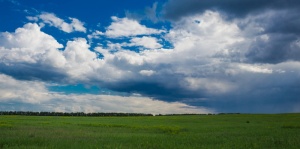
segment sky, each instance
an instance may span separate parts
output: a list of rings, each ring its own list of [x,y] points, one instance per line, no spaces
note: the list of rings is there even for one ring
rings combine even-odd
[[[167,114],[182,113],[285,113],[300,112],[300,0],[294,0],[225,0],[149,0],[145,1],[137,0],[126,1],[122,0],[97,1],[91,0],[45,0],[41,1],[33,0],[0,0],[0,111],[44,111],[67,112],[117,112]]]

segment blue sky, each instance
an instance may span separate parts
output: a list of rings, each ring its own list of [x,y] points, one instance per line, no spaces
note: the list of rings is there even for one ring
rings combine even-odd
[[[0,0],[0,110],[52,111],[67,112],[131,112],[154,113],[207,113],[230,112],[253,113],[271,113],[300,112],[300,20],[298,16],[300,8],[300,3],[295,0],[284,1],[278,0],[267,1],[251,0],[240,1],[236,0],[225,1],[215,0],[185,0],[146,1],[134,0],[129,2],[120,0],[100,1],[85,0],[65,1],[45,0],[41,2],[33,0]]]

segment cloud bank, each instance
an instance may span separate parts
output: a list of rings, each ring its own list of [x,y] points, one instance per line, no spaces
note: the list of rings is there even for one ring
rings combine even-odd
[[[274,3],[257,1],[238,1],[232,0],[227,3],[219,1],[202,1],[190,0],[186,1],[170,0],[163,7],[164,18],[170,20],[171,26],[167,28],[152,28],[132,18],[113,16],[110,24],[100,31],[95,31],[86,36],[89,40],[93,40],[93,44],[82,37],[78,37],[68,40],[64,46],[56,39],[42,30],[42,24],[28,23],[12,32],[2,32],[0,36],[0,70],[3,81],[1,87],[10,82],[19,82],[25,86],[28,81],[40,87],[36,94],[28,91],[29,95],[23,95],[24,93],[16,91],[20,96],[13,96],[9,91],[0,98],[5,102],[19,102],[29,104],[34,107],[38,98],[43,97],[43,104],[50,105],[49,109],[73,111],[85,111],[89,109],[107,111],[120,110],[120,112],[131,112],[138,111],[151,112],[161,111],[165,113],[206,112],[256,112],[260,113],[291,112],[299,112],[300,106],[300,83],[300,38],[298,2],[274,0]],[[78,84],[78,83],[106,88],[116,92],[126,93],[131,96],[124,97],[117,95],[99,95],[81,94],[83,95],[52,93],[47,89],[46,84],[52,82],[63,84]],[[66,32],[80,31],[87,32],[82,23],[76,19],[71,19],[72,23],[65,24],[63,20],[50,13],[44,13],[35,18]],[[66,103],[72,103],[69,107]]]
[[[167,102],[156,100],[150,98],[137,96],[130,96],[126,97],[122,96],[106,95],[78,94],[73,94],[67,95],[59,93],[51,92],[46,88],[47,84],[37,81],[22,81],[14,79],[6,75],[0,75],[0,94],[0,110],[3,111],[15,110],[32,111],[44,111],[67,112],[83,112],[87,113],[98,112],[120,112],[143,113],[161,114],[184,113],[208,113],[213,111],[203,108],[198,108],[191,106],[178,102]]]

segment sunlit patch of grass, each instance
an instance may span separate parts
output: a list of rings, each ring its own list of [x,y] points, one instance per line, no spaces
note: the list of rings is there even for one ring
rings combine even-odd
[[[2,122],[0,122],[0,128],[13,128],[13,125],[8,123]]]
[[[180,134],[178,133],[182,132],[187,130],[177,126],[167,126],[163,125],[157,126],[136,126],[132,125],[116,124],[93,124],[89,123],[91,124],[77,124],[81,126],[92,127],[100,127],[121,128],[137,129],[144,130],[148,130],[157,131],[169,134]]]

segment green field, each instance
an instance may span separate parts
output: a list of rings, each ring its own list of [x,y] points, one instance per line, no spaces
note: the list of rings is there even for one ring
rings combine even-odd
[[[0,116],[0,148],[62,148],[66,149],[83,148],[151,148],[155,149],[164,148],[181,148],[213,148],[217,149],[224,148],[239,148],[243,149],[250,148],[259,148],[263,149],[276,148],[280,149],[287,148],[300,148],[300,114],[275,114],[269,115],[261,114],[257,115],[245,114],[230,114],[226,115],[203,115],[169,116],[158,116],[154,117],[150,116],[136,117],[86,117],[46,116]]]

